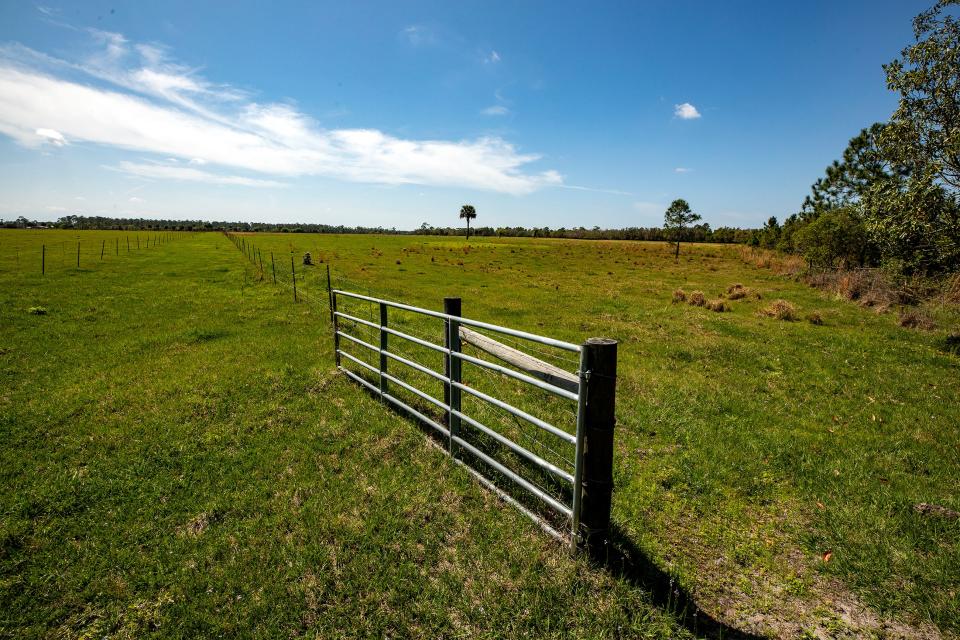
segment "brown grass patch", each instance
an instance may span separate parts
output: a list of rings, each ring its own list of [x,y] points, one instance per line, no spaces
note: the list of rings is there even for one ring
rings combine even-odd
[[[701,307],[705,305],[706,301],[704,293],[701,291],[694,291],[689,294],[688,303],[693,306]]]
[[[686,292],[682,289],[679,288],[673,291],[672,300],[673,304],[685,302],[687,300],[687,296]]]
[[[821,313],[818,311],[813,311],[806,316],[807,321],[811,324],[819,326],[823,324],[823,319]]]
[[[739,283],[735,283],[727,288],[727,298],[730,300],[736,300],[744,298],[751,294],[751,290]]]
[[[794,321],[798,319],[796,307],[787,301],[778,299],[759,312],[763,315],[784,321]]]
[[[716,312],[723,312],[727,311],[731,309],[722,299],[715,299],[707,302],[705,306],[710,310]]]
[[[927,331],[931,331],[935,329],[936,325],[933,319],[926,313],[920,310],[910,310],[900,314],[898,322],[901,327],[918,329]]]

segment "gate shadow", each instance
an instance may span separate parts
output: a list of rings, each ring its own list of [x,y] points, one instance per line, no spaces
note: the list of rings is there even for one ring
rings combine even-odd
[[[589,553],[595,566],[609,573],[613,577],[649,593],[654,604],[665,611],[697,637],[737,640],[761,640],[766,637],[732,627],[714,618],[700,608],[691,594],[677,583],[675,579],[658,566],[631,540],[622,527],[613,522],[606,545]]]

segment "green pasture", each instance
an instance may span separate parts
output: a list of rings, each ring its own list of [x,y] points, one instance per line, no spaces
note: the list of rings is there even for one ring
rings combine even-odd
[[[220,233],[176,234],[3,230],[0,244],[0,636],[9,637],[489,637],[734,637],[738,635],[928,637],[960,633],[960,521],[916,511],[919,502],[960,510],[960,358],[945,347],[945,334],[959,326],[955,308],[933,308],[937,330],[919,331],[898,327],[896,312],[878,314],[744,262],[734,246],[684,245],[676,264],[670,247],[660,243],[293,234],[245,235],[256,259],[252,261]],[[335,371],[327,309],[326,266],[335,286],[439,310],[445,296],[461,296],[464,315],[577,343],[596,335],[619,340],[614,535],[605,561],[576,557],[479,485],[434,445],[419,426],[395,413]],[[751,290],[722,313],[671,301],[676,288],[719,300],[735,282]],[[776,320],[759,312],[778,298],[796,306],[798,321]],[[543,354],[562,367],[572,363],[561,354]],[[300,301],[292,301],[291,257]],[[409,324],[425,336],[437,327]]]

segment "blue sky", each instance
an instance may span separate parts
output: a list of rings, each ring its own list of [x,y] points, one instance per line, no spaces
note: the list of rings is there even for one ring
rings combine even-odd
[[[711,225],[758,226],[771,214],[782,218],[798,208],[810,185],[862,127],[890,116],[897,98],[886,90],[881,66],[912,40],[911,19],[931,2],[872,0],[861,2],[565,2],[110,3],[0,3],[0,216],[51,219],[70,213],[188,219],[299,221],[405,228],[456,225],[460,205],[475,204],[480,225],[657,227],[670,200],[683,196]]]

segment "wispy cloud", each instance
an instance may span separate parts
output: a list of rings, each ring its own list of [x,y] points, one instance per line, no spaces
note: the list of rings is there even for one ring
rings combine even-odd
[[[563,180],[555,170],[531,171],[528,167],[542,158],[537,154],[520,152],[514,145],[496,136],[461,140],[420,140],[400,138],[375,129],[325,129],[290,104],[256,102],[243,92],[207,80],[185,66],[170,60],[167,51],[155,45],[137,45],[119,34],[90,31],[98,49],[79,63],[70,63],[18,45],[0,46],[0,131],[26,147],[83,142],[180,159],[191,164],[246,171],[277,177],[322,176],[349,181],[385,184],[416,184],[480,189],[522,195],[546,186],[562,185]],[[144,177],[199,181],[250,186],[279,186],[283,183],[181,167],[129,163],[117,165],[120,170]],[[407,36],[419,42],[426,37],[421,27],[412,27]],[[72,76],[79,74],[101,82],[77,82]]]
[[[420,46],[436,44],[438,39],[436,33],[428,27],[421,25],[411,25],[404,28],[401,33],[408,43],[414,46]]]
[[[486,108],[481,111],[482,115],[493,116],[504,116],[509,114],[509,110],[506,106],[497,104],[499,105],[493,105]]]
[[[621,190],[597,188],[575,185],[564,184],[558,186],[565,189],[590,192],[612,194],[612,195],[633,196],[634,194]]]
[[[487,64],[495,64],[501,61],[501,57],[499,53],[495,50],[491,50],[488,54],[484,55],[483,62]]]
[[[695,106],[690,103],[675,104],[674,115],[675,117],[686,120],[697,119],[702,116]]]
[[[680,174],[689,173],[693,171],[693,169],[685,167],[676,167],[674,170],[675,172]]]

